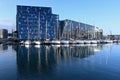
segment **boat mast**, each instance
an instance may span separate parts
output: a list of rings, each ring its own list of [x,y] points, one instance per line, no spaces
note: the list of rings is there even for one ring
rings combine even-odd
[[[56,41],[59,37],[58,25],[58,15],[57,18],[57,23],[56,28],[54,25],[54,33],[55,31],[54,35],[55,33],[55,39]]]
[[[85,38],[86,36],[86,22],[85,24]]]
[[[46,41],[47,39],[47,30],[48,24],[46,19],[46,21]]]
[[[111,31],[110,30],[109,39],[110,40],[111,40],[110,36],[112,35]]]
[[[94,38],[95,40],[95,35],[96,27],[94,25]]]
[[[29,32],[29,24],[28,20],[29,21],[27,16],[27,21],[28,33],[28,41],[30,37]]]
[[[89,27],[86,26],[87,30],[87,37],[89,41]],[[87,25],[87,24],[86,23],[86,25]]]
[[[71,20],[71,39],[73,39],[72,36],[73,38],[72,34],[73,30],[73,24]]]
[[[70,40],[72,39],[72,35],[71,37],[72,33],[72,22],[70,22]]]
[[[69,31],[66,31],[65,33],[65,37],[67,40],[67,32]],[[65,21],[65,30],[67,26],[67,21]]]
[[[80,39],[80,34],[81,36],[80,31],[80,23],[79,21],[79,25],[78,34],[78,39]]]
[[[39,11],[38,18],[38,40],[40,40],[40,13]]]
[[[54,25],[54,28],[55,41],[57,37],[57,34],[56,35],[55,33],[57,33],[57,27],[59,25]],[[57,24],[59,23],[57,22],[56,22]],[[57,20],[57,19],[56,18],[56,20]]]

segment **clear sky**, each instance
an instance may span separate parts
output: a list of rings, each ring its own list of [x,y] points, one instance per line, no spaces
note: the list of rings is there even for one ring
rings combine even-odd
[[[112,33],[113,34],[120,34],[120,0],[1,0],[0,3],[0,28],[4,28],[9,29],[9,31],[10,33],[12,28],[16,28],[16,5],[22,5],[39,6],[45,6],[52,7],[53,13],[58,14],[61,20],[66,19],[71,19],[73,20],[82,22],[97,26],[98,27],[103,29],[104,30],[104,34],[109,34],[110,30]]]

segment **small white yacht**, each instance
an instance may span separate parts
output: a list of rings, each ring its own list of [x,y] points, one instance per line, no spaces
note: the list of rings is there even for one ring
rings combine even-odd
[[[70,39],[69,44],[76,44],[76,41],[75,40],[71,40]]]
[[[105,43],[113,43],[113,40],[104,40]]]
[[[60,41],[58,40],[52,40],[51,43],[54,44],[60,44]]]
[[[37,45],[40,45],[42,43],[39,41],[35,41],[33,42]]]
[[[91,41],[89,40],[84,40],[84,44],[91,44]]]
[[[32,42],[28,40],[23,43],[26,45],[30,45],[31,43]]]
[[[102,40],[97,40],[97,44],[98,44],[102,43]]]
[[[93,44],[97,44],[98,43],[97,40],[91,40],[92,45]]]
[[[34,40],[34,44],[39,45],[41,44],[40,39],[40,13],[39,11],[38,18],[38,33],[37,31],[38,36],[37,34],[38,39],[35,41]]]
[[[47,38],[46,40],[42,42],[45,44],[50,44],[52,42],[48,39]]]
[[[79,44],[84,44],[84,41],[82,40],[76,40],[76,43]]]
[[[113,43],[113,40],[107,40],[107,43]]]
[[[69,40],[61,40],[60,43],[63,44],[69,44]]]
[[[27,40],[23,43],[26,45],[30,45],[31,43],[30,38],[29,25],[29,19],[27,17],[27,25],[28,29],[27,36],[28,34]]]

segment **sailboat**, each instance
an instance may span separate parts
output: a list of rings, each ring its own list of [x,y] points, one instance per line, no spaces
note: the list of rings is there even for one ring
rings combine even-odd
[[[61,41],[57,40],[57,34],[56,32],[55,40],[52,40],[51,43],[54,44],[60,44],[60,42]],[[58,18],[57,20],[57,31],[58,29]],[[56,29],[54,26],[54,31],[55,33]]]
[[[113,43],[113,41],[111,40],[106,40],[106,43]]]
[[[79,22],[77,29],[76,27],[77,33],[76,32],[77,36],[77,37],[74,42],[76,44],[84,44],[84,41],[80,40],[79,39],[79,35],[78,35],[80,31],[80,24]]]
[[[84,44],[84,41],[82,40],[76,40],[76,44]]]
[[[52,40],[51,43],[54,44],[60,44],[60,41],[58,40]]]
[[[111,31],[109,35],[108,34],[108,39],[106,41],[105,39],[105,43],[113,43],[113,40],[110,39]]]
[[[100,40],[91,40],[91,44],[95,44],[100,43]],[[94,38],[96,38],[95,31],[99,31],[98,30],[95,26],[94,29]]]
[[[40,39],[40,13],[39,11],[38,20],[38,40],[34,42],[36,45],[40,45],[41,44]]]
[[[46,28],[45,39],[44,44],[49,44],[49,39],[47,39],[47,31],[48,23],[46,19]]]
[[[84,44],[84,41],[79,39],[79,38],[76,40],[76,44]],[[79,27],[78,27],[78,34],[82,35],[80,33],[80,27],[81,27],[80,23],[79,23]],[[78,37],[80,37],[78,36]]]
[[[29,24],[28,19],[27,17],[27,21],[28,33],[28,40],[26,40],[24,44],[26,45],[30,45],[31,43],[30,39],[29,41],[30,37],[29,30]]]
[[[69,40],[64,40],[66,39],[62,40],[61,39],[60,44],[69,44]],[[67,35],[66,33],[66,37],[67,39]]]
[[[97,42],[97,40],[93,40],[92,39],[91,44],[95,44],[99,43],[99,39]]]
[[[69,40],[62,40],[60,41],[61,44],[69,44]],[[65,27],[68,26],[65,24]],[[66,34],[66,38],[67,38],[67,34]],[[66,23],[66,22],[65,22]]]
[[[74,23],[70,22],[70,35],[69,40],[69,44],[75,44],[75,42],[73,38],[72,39],[72,34],[73,24]]]

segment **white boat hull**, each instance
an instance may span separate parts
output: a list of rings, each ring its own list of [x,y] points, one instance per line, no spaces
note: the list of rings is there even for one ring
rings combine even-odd
[[[42,43],[40,41],[36,41],[34,42],[36,45],[40,45]]]
[[[97,40],[93,40],[92,39],[91,44],[97,44],[99,42]]]
[[[60,41],[51,41],[52,44],[60,44]]]
[[[87,44],[91,44],[91,41],[87,40],[85,40],[84,43]]]
[[[25,41],[24,45],[25,44],[26,45],[30,45],[31,43],[31,41]]]
[[[84,44],[84,41],[78,40],[75,42],[78,44]]]
[[[59,43],[64,44],[69,44],[69,41],[62,41]]]

